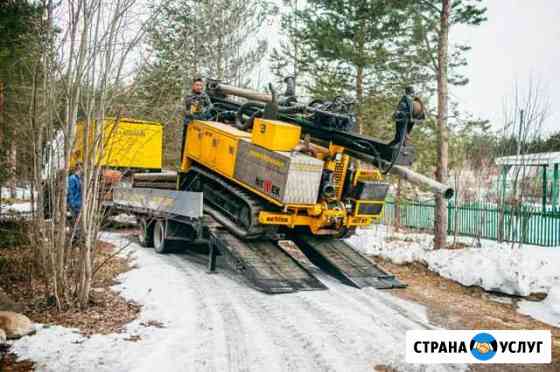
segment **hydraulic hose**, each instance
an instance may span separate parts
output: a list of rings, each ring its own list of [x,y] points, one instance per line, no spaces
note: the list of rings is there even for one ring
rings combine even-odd
[[[238,111],[237,110],[235,121],[235,125],[238,129],[243,130],[248,130],[253,125],[253,121],[256,116],[256,114],[262,112],[263,105],[257,102],[247,102],[242,104]],[[249,120],[243,122],[243,116],[245,114],[250,116]]]

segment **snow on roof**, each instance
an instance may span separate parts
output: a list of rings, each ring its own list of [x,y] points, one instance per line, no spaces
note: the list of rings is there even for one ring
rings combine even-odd
[[[497,165],[514,165],[537,166],[541,166],[545,165],[550,166],[556,164],[560,164],[560,152],[550,152],[548,153],[538,153],[522,155],[516,155],[497,158],[495,161]]]

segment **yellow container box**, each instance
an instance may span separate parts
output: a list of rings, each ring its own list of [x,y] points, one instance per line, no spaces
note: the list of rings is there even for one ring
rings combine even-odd
[[[273,151],[292,151],[299,142],[301,133],[301,127],[283,122],[265,119],[256,118],[253,128],[252,135],[252,142],[257,145]]]
[[[102,123],[102,130],[96,130],[97,122],[88,127],[85,122],[78,122],[76,126],[76,139],[70,161],[72,167],[77,161],[84,162],[86,128],[87,126],[87,151],[91,154],[95,153],[97,165],[126,169],[138,169],[161,170],[163,158],[163,125],[159,123],[125,118],[121,118],[118,122],[113,118],[105,118]]]

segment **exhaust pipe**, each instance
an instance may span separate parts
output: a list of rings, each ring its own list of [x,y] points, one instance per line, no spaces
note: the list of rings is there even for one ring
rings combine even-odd
[[[295,77],[291,76],[284,78],[284,82],[286,83],[286,90],[284,94],[284,95],[288,97],[292,97],[296,96],[296,92]]]

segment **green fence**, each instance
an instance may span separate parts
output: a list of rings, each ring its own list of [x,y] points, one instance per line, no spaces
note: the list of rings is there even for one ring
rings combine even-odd
[[[525,207],[518,209],[505,208],[503,212],[494,204],[486,203],[477,203],[467,204],[455,207],[452,203],[448,203],[448,233],[453,234],[456,228],[459,235],[476,236],[482,238],[496,240],[502,234],[502,240],[512,242],[521,242],[528,244],[546,246],[560,246],[560,213],[544,212],[539,207]],[[400,225],[411,228],[434,230],[434,213],[435,207],[434,203],[412,202],[408,201],[401,203]],[[395,202],[387,202],[385,207],[384,224],[393,224],[395,219]]]

